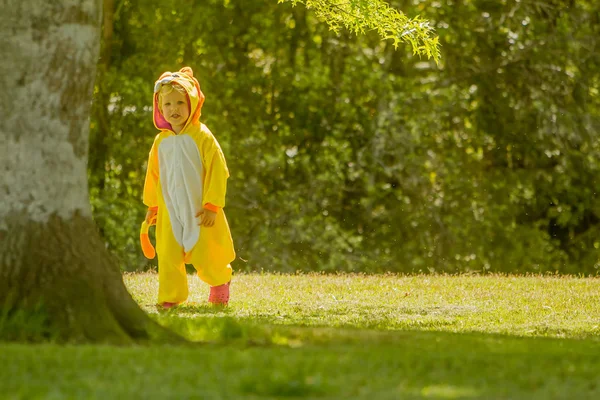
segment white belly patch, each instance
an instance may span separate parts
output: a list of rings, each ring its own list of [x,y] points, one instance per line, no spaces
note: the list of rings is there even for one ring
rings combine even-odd
[[[198,147],[190,135],[183,135],[171,136],[165,139],[160,143],[158,151],[160,180],[162,188],[162,192],[169,215],[174,237],[187,253],[194,247],[199,237],[200,230],[195,214],[202,209],[203,168]]]

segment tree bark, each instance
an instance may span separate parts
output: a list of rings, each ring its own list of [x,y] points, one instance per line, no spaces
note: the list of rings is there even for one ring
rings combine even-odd
[[[3,59],[0,65],[0,335],[10,339],[17,331],[20,338],[38,339],[44,335],[66,340],[128,343],[160,337],[177,338],[151,320],[133,300],[125,288],[119,269],[102,242],[92,219],[87,190],[88,129],[92,89],[99,49],[101,0],[0,0],[4,12],[0,29],[0,53]]]
[[[91,173],[97,180],[96,184],[100,191],[99,198],[104,195],[106,180],[106,169],[108,149],[108,144],[111,139],[111,133],[109,121],[108,108],[110,97],[110,88],[106,83],[106,77],[111,65],[111,59],[114,28],[114,0],[103,0],[103,14],[102,35],[100,59],[97,65],[97,73],[96,82],[98,93],[96,93],[96,100],[92,111],[95,115],[98,125],[96,135],[92,135],[92,148],[95,149],[94,154],[90,154],[89,161]]]

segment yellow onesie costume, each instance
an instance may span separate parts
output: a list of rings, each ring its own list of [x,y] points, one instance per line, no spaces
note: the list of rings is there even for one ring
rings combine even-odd
[[[162,114],[158,104],[158,94],[155,89],[153,105],[154,125],[161,131],[156,137],[150,151],[143,195],[143,203],[150,209],[157,209],[156,222],[156,252],[158,256],[159,284],[158,303],[181,303],[189,297],[185,264],[192,264],[201,280],[214,287],[226,284],[231,280],[232,270],[229,264],[236,258],[229,227],[223,209],[225,205],[226,185],[229,173],[223,153],[216,139],[205,125],[199,122],[204,97],[191,69],[187,67],[176,73],[166,72],[158,80],[155,87],[172,82],[182,86],[187,94],[190,116],[180,133],[176,134]],[[204,208],[218,212],[212,227],[200,226],[195,214]],[[145,255],[153,258],[153,250],[147,238],[148,223],[144,223],[142,229],[142,241]]]

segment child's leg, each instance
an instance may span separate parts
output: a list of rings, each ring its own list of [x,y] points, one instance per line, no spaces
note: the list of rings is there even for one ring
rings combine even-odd
[[[187,262],[194,266],[200,279],[212,286],[217,286],[225,284],[231,280],[232,270],[230,264],[235,258],[235,254],[228,226],[223,213],[219,212],[216,218],[215,225],[209,228],[201,227],[199,240],[189,254]]]
[[[232,274],[232,267],[228,264],[224,266],[206,265],[205,266],[199,265],[196,261],[193,265],[200,279],[211,286],[208,302],[215,304],[225,305],[228,303],[230,295],[229,290]]]
[[[220,267],[213,266],[208,268],[202,266],[195,263],[193,265],[196,270],[198,275],[200,279],[211,286],[219,286],[227,283],[231,281],[232,273],[232,267],[228,264],[224,266]]]
[[[208,301],[211,303],[221,305],[227,305],[230,297],[230,285],[232,273],[232,269],[229,264],[222,268],[204,268],[194,265],[197,271],[197,275],[205,282],[211,286]]]
[[[226,219],[223,212],[221,210],[217,215],[214,226],[208,228],[201,227],[199,240],[189,254],[187,262],[193,265],[200,279],[211,286],[211,299],[214,291],[220,292],[219,298],[228,298],[229,286],[224,286],[231,281],[232,271],[230,264],[235,258],[235,252],[233,248],[233,244]]]
[[[188,286],[186,269],[183,260],[183,256],[177,257],[172,254],[167,254],[161,257],[159,252],[158,262],[159,282],[158,304],[169,303],[180,303],[186,301],[188,297]]]
[[[157,220],[156,233],[156,250],[158,257],[159,287],[158,300],[158,304],[169,303],[181,303],[188,299],[188,290],[187,273],[185,268],[183,248],[176,240],[173,234],[170,222],[168,218],[168,214],[165,209],[164,213],[159,211]]]

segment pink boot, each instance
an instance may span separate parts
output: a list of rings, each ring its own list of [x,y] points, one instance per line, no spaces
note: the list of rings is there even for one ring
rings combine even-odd
[[[165,302],[161,304],[161,305],[163,309],[169,309],[174,307],[178,305],[178,303],[166,302]]]
[[[216,286],[210,286],[210,293],[208,301],[214,305],[223,305],[223,306],[227,305],[229,300],[230,294],[229,287],[231,282],[222,285]]]

